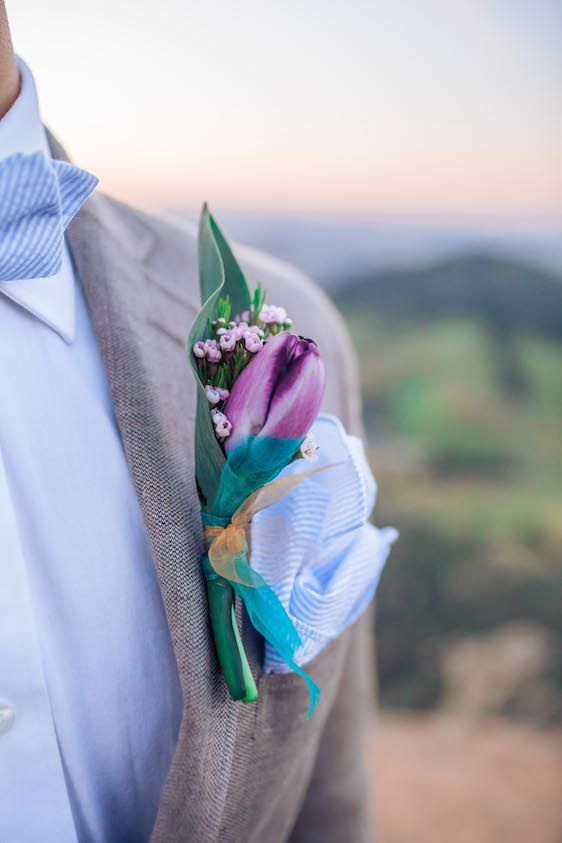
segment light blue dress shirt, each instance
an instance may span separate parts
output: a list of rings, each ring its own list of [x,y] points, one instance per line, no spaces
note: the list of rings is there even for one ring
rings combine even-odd
[[[0,771],[0,840],[12,843],[66,843],[72,841],[147,841],[177,739],[182,703],[176,664],[141,514],[127,466],[93,332],[67,248],[60,273],[49,278],[0,282]],[[18,153],[49,152],[39,114],[33,78],[22,63],[22,92],[0,124],[0,159]]]

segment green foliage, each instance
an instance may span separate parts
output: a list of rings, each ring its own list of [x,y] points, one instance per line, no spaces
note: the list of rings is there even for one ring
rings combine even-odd
[[[440,702],[443,691],[440,663],[441,655],[450,640],[491,631],[510,621],[524,619],[545,626],[556,635],[562,636],[562,580],[544,571],[530,571],[523,576],[497,569],[489,560],[489,551],[484,541],[466,535],[448,536],[438,532],[432,527],[415,522],[401,525],[401,539],[381,584],[377,602],[378,661],[383,703],[387,706],[429,708]],[[562,705],[558,713],[562,717]]]
[[[231,307],[242,310],[249,308],[250,296],[244,276],[221,232],[205,204],[201,213],[198,242],[200,283],[202,307],[189,332],[186,345],[186,353],[198,385],[197,399],[196,438],[197,445],[195,457],[197,482],[204,501],[212,500],[216,491],[225,459],[223,451],[216,438],[197,362],[192,353],[192,348],[195,343],[211,336],[211,323],[216,318],[219,301],[227,297]]]
[[[251,307],[253,319],[252,321],[255,322],[260,313],[265,302],[266,294],[265,290],[259,282],[255,289],[254,294],[252,300],[252,305]]]
[[[229,322],[231,315],[231,310],[232,310],[229,297],[228,296],[224,298],[219,298],[217,308],[217,319],[223,319],[227,323]]]
[[[194,321],[187,339],[186,350],[197,384],[197,407],[195,441],[196,478],[202,505],[214,500],[225,462],[225,455],[215,435],[198,363],[191,351],[195,343],[210,337],[213,320],[219,315],[230,311],[231,305],[242,310],[249,306],[250,296],[244,276],[221,232],[205,205],[200,216],[198,247],[202,307]],[[250,702],[257,700],[257,690],[239,633],[233,607],[233,591],[231,585],[221,577],[213,576],[206,583],[210,617],[219,662],[232,698]]]
[[[377,602],[377,629],[382,701],[388,706],[428,708],[439,703],[444,695],[441,656],[456,638],[491,632],[512,621],[525,620],[538,625],[562,642],[560,607],[562,600],[562,282],[522,265],[482,257],[451,260],[434,267],[382,273],[350,284],[339,303],[347,319],[359,354],[367,431],[372,463],[381,491],[375,522],[396,525],[402,532],[382,579]],[[509,702],[510,712],[542,719],[538,693],[525,688]],[[561,668],[551,661],[537,682],[560,683]],[[550,707],[548,717],[562,717],[562,708]]]

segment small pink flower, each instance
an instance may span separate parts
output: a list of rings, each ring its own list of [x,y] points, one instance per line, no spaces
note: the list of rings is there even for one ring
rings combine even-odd
[[[218,421],[226,419],[226,415],[214,407],[209,411],[213,420],[213,423],[217,423]]]
[[[232,351],[235,347],[237,339],[233,331],[223,333],[220,337],[220,347],[223,351],[227,352]]]
[[[256,326],[252,326],[245,329],[242,335],[242,339],[246,340],[248,337],[255,338],[263,338],[264,332]]]
[[[261,310],[259,316],[260,320],[266,324],[285,323],[287,316],[285,308],[272,305],[264,305]]]
[[[227,333],[227,329],[223,327],[216,329],[216,333],[219,337]]]
[[[222,355],[218,345],[217,341],[213,339],[207,339],[205,342],[205,351],[207,360],[211,363],[218,363],[222,359]]]
[[[217,421],[215,416],[214,422],[216,435],[221,439],[228,437],[231,433],[232,429],[232,424],[225,416]]]
[[[300,449],[301,456],[306,460],[310,462],[316,462],[318,459],[319,447],[313,434],[309,433],[301,444]]]
[[[244,332],[248,330],[248,326],[245,322],[241,322],[241,323],[237,325],[233,328],[231,330],[232,335],[235,337],[236,341],[242,340],[244,336]]]
[[[205,343],[203,341],[199,341],[194,344],[192,351],[195,357],[199,359],[204,359],[206,355]]]
[[[221,399],[218,390],[214,387],[210,385],[205,385],[205,393],[209,404],[214,405],[220,402]]]
[[[250,314],[249,310],[246,310],[241,313],[239,319],[238,317],[238,321],[240,321],[248,323],[250,318]]]
[[[273,306],[268,305],[264,305],[261,310],[259,315],[259,319],[266,324],[274,323],[276,320]]]
[[[246,350],[253,354],[261,350],[263,343],[259,336],[258,337],[255,333],[247,332],[245,339],[245,346]]]
[[[229,390],[225,388],[217,387],[215,387],[216,392],[219,394],[220,398],[221,401],[225,401],[228,398],[229,394]]]
[[[222,360],[222,355],[220,350],[211,348],[207,350],[207,360],[211,363],[218,363]]]

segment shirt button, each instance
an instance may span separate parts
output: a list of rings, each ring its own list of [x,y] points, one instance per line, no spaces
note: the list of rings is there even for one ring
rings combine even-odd
[[[15,713],[13,708],[7,704],[3,703],[0,703],[0,736],[8,732],[11,728],[15,719]]]

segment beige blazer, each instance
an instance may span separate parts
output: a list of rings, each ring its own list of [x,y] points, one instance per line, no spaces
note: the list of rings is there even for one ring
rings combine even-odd
[[[307,694],[304,682],[294,675],[264,675],[261,669],[262,642],[245,618],[242,637],[260,688],[258,704],[236,704],[229,697],[217,666],[209,630],[204,586],[200,572],[201,528],[194,473],[195,384],[184,350],[185,336],[199,306],[196,235],[95,193],[68,227],[68,242],[85,296],[109,381],[117,421],[144,518],[165,607],[183,692],[184,710],[177,747],[161,801],[153,835],[153,843],[280,843],[288,840],[306,843],[358,843],[369,840],[364,756],[370,685],[368,619],[364,618],[324,650],[308,668],[323,690],[322,702],[311,721],[306,721]],[[251,282],[262,280],[272,302],[284,305],[293,317],[298,332],[316,339],[327,364],[328,380],[325,409],[338,415],[351,432],[360,430],[359,406],[353,355],[342,322],[326,298],[300,274],[281,263],[242,249],[238,254]],[[64,158],[62,147],[51,137],[53,155]]]

